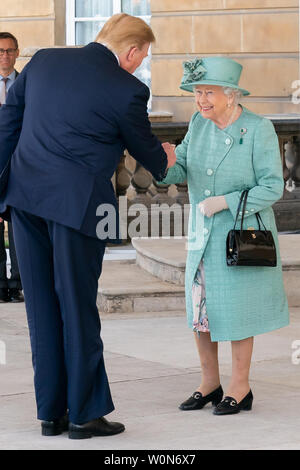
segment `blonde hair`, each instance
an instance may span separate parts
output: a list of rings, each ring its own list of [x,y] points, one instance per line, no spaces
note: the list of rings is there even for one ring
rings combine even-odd
[[[105,24],[94,41],[104,44],[118,55],[131,47],[137,47],[141,50],[146,43],[151,43],[155,41],[155,37],[151,28],[147,24],[147,23],[140,18],[123,13],[113,15]]]

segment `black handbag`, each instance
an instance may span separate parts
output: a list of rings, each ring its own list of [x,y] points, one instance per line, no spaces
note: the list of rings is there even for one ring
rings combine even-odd
[[[267,230],[263,222],[259,213],[255,213],[258,223],[259,229],[257,230],[253,229],[243,230],[243,224],[246,205],[248,194],[248,189],[242,192],[237,212],[233,229],[228,232],[226,243],[226,260],[228,266],[263,266],[276,267],[277,263],[276,249],[273,237],[272,232]],[[241,225],[240,230],[236,230],[236,225],[242,204],[243,202]],[[263,224],[264,230],[260,229]]]

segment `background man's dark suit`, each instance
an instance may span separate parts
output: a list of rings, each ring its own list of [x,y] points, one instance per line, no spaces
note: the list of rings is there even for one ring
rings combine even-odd
[[[23,299],[21,293],[22,287],[18,264],[15,248],[13,233],[13,230],[11,222],[8,222],[8,234],[9,246],[10,264],[11,268],[10,277],[7,277],[7,257],[5,245],[5,227],[3,222],[0,222],[0,291],[1,293],[0,298],[0,302],[14,301],[22,301]],[[19,74],[15,69],[15,80]],[[0,107],[1,105],[4,103],[0,103]]]
[[[105,243],[96,237],[96,226],[100,219],[96,215],[96,208],[103,203],[117,205],[111,179],[124,148],[160,181],[167,167],[167,157],[158,140],[152,135],[147,114],[148,87],[120,67],[114,54],[98,43],[92,43],[82,49],[51,49],[39,51],[25,68],[9,91],[7,105],[0,110],[0,172],[4,169],[12,154],[8,182],[6,188],[6,170],[2,175],[1,213],[10,208],[29,324],[35,374],[36,395],[39,419],[52,420],[61,417],[69,407],[71,422],[80,424],[113,411],[113,406],[103,360],[99,315],[96,306],[98,279],[101,272]]]

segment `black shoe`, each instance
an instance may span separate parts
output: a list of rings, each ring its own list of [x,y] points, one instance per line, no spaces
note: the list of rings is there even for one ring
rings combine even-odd
[[[24,297],[21,290],[16,288],[11,288],[13,289],[9,289],[9,293],[10,301],[14,303],[24,302]]]
[[[42,435],[45,436],[55,436],[59,435],[68,430],[69,421],[68,416],[69,415],[65,415],[65,416],[59,419],[52,421],[42,421],[41,426]]]
[[[10,301],[9,291],[8,288],[0,288],[0,303],[5,303]]]
[[[90,438],[94,436],[109,436],[121,433],[125,430],[125,426],[123,424],[116,422],[109,422],[103,417],[99,418],[91,421],[81,425],[74,424],[70,422],[69,425],[69,439],[83,439]]]
[[[248,411],[252,409],[253,395],[251,389],[248,394],[238,403],[237,402],[233,397],[226,396],[223,401],[220,402],[216,407],[213,412],[216,415],[221,415],[234,414],[238,413],[242,410],[246,410]]]
[[[202,409],[207,403],[211,402],[215,406],[222,400],[223,394],[223,390],[221,385],[215,390],[209,394],[204,397],[203,398],[202,393],[199,392],[195,392],[189,399],[182,403],[178,408],[185,411],[189,410],[193,410]]]

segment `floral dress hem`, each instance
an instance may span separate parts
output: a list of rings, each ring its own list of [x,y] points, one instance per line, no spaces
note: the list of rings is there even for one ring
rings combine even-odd
[[[205,280],[203,260],[201,260],[194,278],[192,289],[193,315],[193,330],[199,334],[202,332],[210,332],[208,319],[206,307],[206,301]]]

